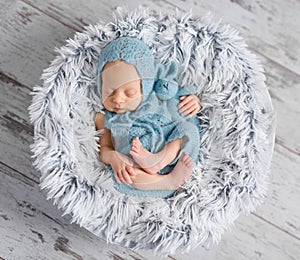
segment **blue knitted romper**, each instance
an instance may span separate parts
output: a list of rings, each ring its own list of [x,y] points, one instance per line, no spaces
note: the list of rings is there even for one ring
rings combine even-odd
[[[132,37],[121,37],[114,40],[104,47],[100,54],[98,73],[98,81],[99,93],[101,97],[101,72],[106,63],[110,61],[122,60],[135,66],[142,80],[142,88],[143,98],[141,103],[137,109],[120,114],[106,110],[105,113],[105,124],[106,128],[110,129],[113,139],[115,140],[114,149],[121,153],[126,155],[131,158],[130,152],[133,139],[138,136],[144,148],[153,153],[157,153],[163,149],[165,145],[174,140],[186,136],[187,140],[177,156],[170,164],[158,172],[160,174],[166,174],[172,171],[183,152],[187,152],[196,163],[199,159],[200,133],[199,121],[196,116],[189,118],[181,116],[178,110],[179,99],[160,100],[157,96],[153,88],[156,78],[156,71],[153,54],[149,47],[142,41]],[[114,187],[119,191],[126,194],[141,197],[167,198],[173,196],[177,190],[139,190],[128,184],[119,184],[115,179],[113,170],[109,166],[114,182]]]

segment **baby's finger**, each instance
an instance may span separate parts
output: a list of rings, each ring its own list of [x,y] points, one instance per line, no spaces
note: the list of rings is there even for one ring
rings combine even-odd
[[[132,167],[128,166],[126,166],[126,169],[128,173],[132,176],[135,176],[136,174],[136,173]]]
[[[114,174],[116,180],[120,185],[121,183],[121,181],[117,173]]]
[[[192,96],[188,96],[182,100],[179,104],[178,107],[181,108],[182,107],[193,99],[193,97]]]
[[[125,183],[130,184],[132,184],[132,181],[126,169],[122,170],[122,175]]]
[[[194,109],[193,112],[192,110],[188,116],[190,118],[198,113],[198,109]]]
[[[118,171],[118,177],[120,181],[120,182],[126,184],[126,181],[123,175],[123,173],[124,169],[122,169]]]
[[[196,109],[194,105],[193,107],[192,107],[188,109],[183,113],[181,114],[184,116],[189,115],[190,116],[195,110],[197,112],[198,111],[197,108]]]
[[[185,112],[191,109],[191,108],[195,109],[196,107],[196,105],[192,102],[187,103],[184,107],[183,107],[179,109],[179,112],[183,115],[188,113]]]
[[[124,170],[120,170],[120,172],[118,174],[119,179],[121,182],[122,183],[126,183],[125,178],[124,180],[123,175],[122,171]]]

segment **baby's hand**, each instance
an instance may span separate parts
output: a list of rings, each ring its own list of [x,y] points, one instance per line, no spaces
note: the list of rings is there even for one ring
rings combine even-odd
[[[123,154],[116,151],[114,152],[110,163],[114,173],[114,175],[118,183],[132,184],[132,181],[130,176],[135,176],[136,174],[134,170],[133,169],[133,161],[127,156]]]
[[[188,115],[188,117],[191,117],[197,114],[201,108],[202,107],[201,104],[200,99],[195,95],[190,95],[186,96],[181,96],[180,99],[181,101],[178,106],[179,108],[179,112],[180,112],[182,116]]]

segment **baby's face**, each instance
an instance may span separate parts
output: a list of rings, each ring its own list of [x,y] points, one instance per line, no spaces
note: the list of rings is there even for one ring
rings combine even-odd
[[[106,63],[103,70],[101,74],[102,88],[102,94],[103,104],[106,109],[113,112],[118,113],[124,113],[128,111],[133,111],[137,109],[140,104],[142,100],[142,90],[141,79],[134,65],[125,62],[121,60]]]

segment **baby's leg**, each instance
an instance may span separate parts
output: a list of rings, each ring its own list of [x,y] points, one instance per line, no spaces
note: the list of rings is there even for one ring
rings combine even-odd
[[[143,147],[138,137],[137,137],[133,140],[132,144],[132,148],[130,152],[130,153],[139,166],[145,170],[147,172],[151,174],[155,174],[156,173],[174,160],[178,154],[181,148],[181,144],[182,140],[181,139],[177,139],[167,144],[164,148],[164,149],[157,153],[152,153]]]
[[[191,157],[185,152],[180,158],[177,163],[173,171],[168,174],[163,175],[157,174],[149,174],[142,169],[138,168],[133,168],[137,174],[136,176],[132,176],[131,178],[133,182],[133,186],[137,189],[144,190],[175,190],[185,183],[190,176],[193,168],[194,167],[194,163]]]

